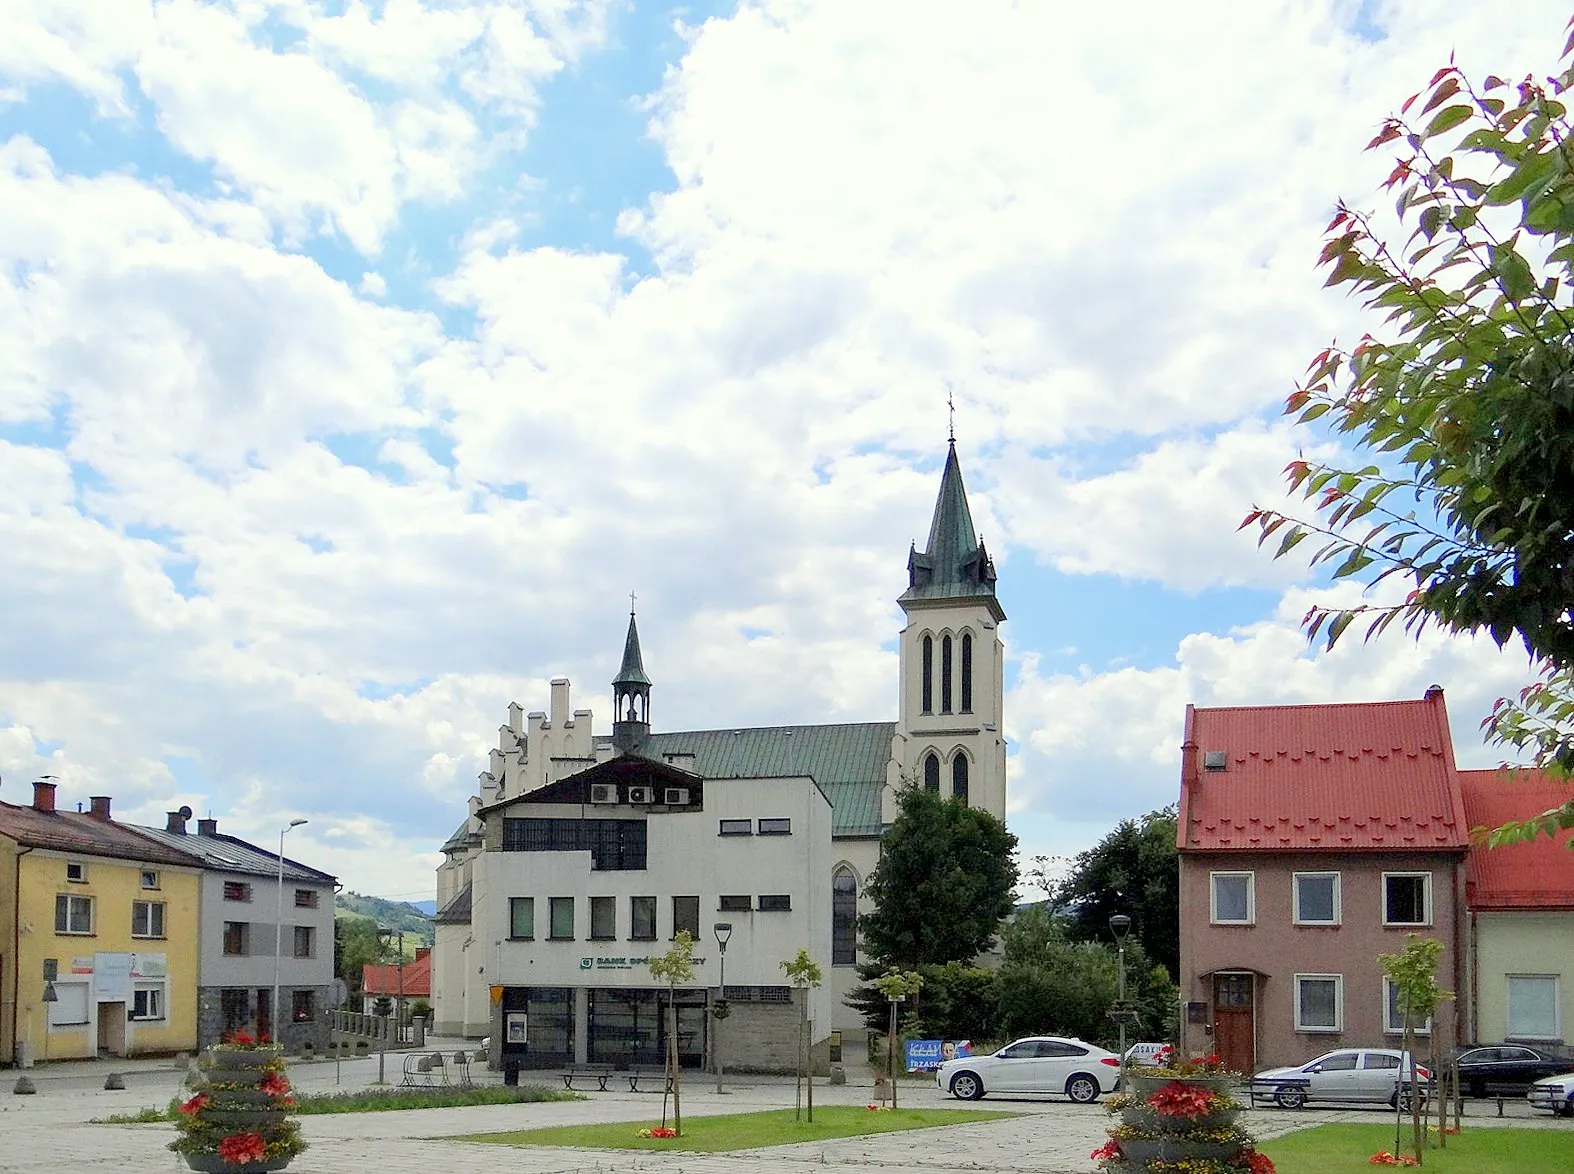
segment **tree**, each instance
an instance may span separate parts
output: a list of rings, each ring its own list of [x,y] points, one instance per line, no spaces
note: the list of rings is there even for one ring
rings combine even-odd
[[[352,996],[361,993],[364,965],[381,963],[384,957],[385,947],[378,935],[376,923],[368,918],[356,915],[336,917],[334,923],[334,975],[345,981]]]
[[[1452,997],[1451,993],[1440,988],[1436,979],[1436,969],[1444,947],[1441,941],[1409,933],[1403,951],[1397,954],[1379,955],[1378,962],[1394,986],[1397,1009],[1403,1021],[1403,1050],[1411,1057],[1409,1101],[1413,1127],[1413,1151],[1419,1163],[1422,1159],[1424,1136],[1421,1119],[1421,1098],[1414,1060],[1415,1029],[1433,1016],[1441,999]],[[1399,1144],[1397,1118],[1395,1150]],[[1434,1054],[1432,1064],[1435,1071],[1436,1059]]]
[[[888,1078],[890,1084],[891,1106],[894,1110],[897,1106],[897,1086],[898,1006],[904,1002],[915,1003],[924,983],[922,976],[914,971],[905,971],[892,968],[873,983],[890,1005],[890,1027],[887,1040]]]
[[[998,1029],[1006,1036],[1051,1033],[1064,1034],[1095,1041],[1107,1041],[1113,1028],[1108,1013],[1118,994],[1118,960],[1116,950],[1100,942],[1075,942],[1069,939],[1062,921],[1046,906],[1040,905],[1021,910],[1002,930],[1004,958],[996,980]],[[1136,1005],[1138,1038],[1165,1038],[1178,993],[1165,968],[1151,960],[1134,938],[1126,945],[1128,998]]]
[[[867,953],[884,963],[909,967],[972,959],[989,947],[1003,918],[1012,912],[1017,874],[1013,856],[1017,840],[997,817],[909,783],[899,793],[899,814],[882,840],[880,860],[865,889],[876,908],[859,919]]]
[[[1359,619],[1369,640],[1399,619],[1413,635],[1434,624],[1454,633],[1486,632],[1501,646],[1517,635],[1536,662],[1535,679],[1514,699],[1500,699],[1483,725],[1492,741],[1533,751],[1537,762],[1566,778],[1574,767],[1574,334],[1569,282],[1574,276],[1574,158],[1564,94],[1574,80],[1571,68],[1541,83],[1529,75],[1516,86],[1489,75],[1477,85],[1450,63],[1383,125],[1367,149],[1401,143],[1401,155],[1384,186],[1398,191],[1399,230],[1389,240],[1373,216],[1339,203],[1319,263],[1330,268],[1327,285],[1345,287],[1383,315],[1388,337],[1366,336],[1350,351],[1332,345],[1316,357],[1284,408],[1303,427],[1317,421],[1377,460],[1355,471],[1298,458],[1285,469],[1290,487],[1313,507],[1309,521],[1255,507],[1241,524],[1258,526],[1260,546],[1278,533],[1277,558],[1314,538],[1310,563],[1373,588],[1392,578],[1409,589],[1401,601],[1312,608],[1303,621],[1310,637],[1333,643]],[[1507,832],[1528,835],[1574,826],[1573,800]]]
[[[1065,934],[1071,941],[1110,941],[1109,918],[1120,912],[1132,917],[1132,932],[1149,955],[1164,966],[1173,980],[1179,973],[1179,879],[1176,840],[1176,808],[1172,806],[1148,813],[1139,820],[1123,820],[1095,846],[1075,856],[1069,874],[1058,883],[1048,882],[1045,858],[1038,858],[1030,876],[1052,894],[1052,901],[1065,920]]]
[[[795,1117],[798,1112],[801,1083],[807,1083],[807,1099],[808,1121],[813,1122],[813,1102],[812,1081],[808,1068],[808,1035],[807,1026],[808,990],[822,984],[824,972],[804,948],[800,948],[793,959],[782,961],[780,965],[787,974],[790,984],[799,991],[798,1001],[800,1006],[798,1052],[799,1063],[797,1076],[795,1080]]]
[[[694,976],[693,957],[693,939],[687,930],[679,930],[674,937],[671,946],[665,954],[648,958],[647,965],[653,979],[668,986],[667,1021],[666,1078],[663,1089],[670,1088],[672,1096],[674,1129],[677,1135],[682,1136],[681,1115],[681,1072],[678,1060],[675,992],[678,984],[691,982]],[[663,1127],[666,1119],[666,1095],[664,1090],[663,1105]]]

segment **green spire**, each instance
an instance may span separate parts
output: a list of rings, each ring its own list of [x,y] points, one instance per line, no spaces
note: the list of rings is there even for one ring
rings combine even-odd
[[[926,547],[922,552],[913,549],[908,560],[909,586],[898,601],[905,606],[927,602],[976,598],[987,602],[998,621],[1006,618],[995,597],[995,569],[983,543],[978,539],[973,523],[953,436],[950,442]]]
[[[633,685],[649,687],[652,683],[643,669],[640,644],[634,612],[631,610],[622,663],[618,674],[613,682],[614,686]]]

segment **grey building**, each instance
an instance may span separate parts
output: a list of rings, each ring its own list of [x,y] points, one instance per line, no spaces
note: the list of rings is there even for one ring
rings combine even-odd
[[[138,827],[137,832],[201,860],[203,872],[200,897],[198,995],[198,1047],[205,1047],[238,1027],[279,1039],[292,1052],[308,1042],[320,1050],[326,1049],[334,972],[334,895],[339,883],[334,876],[284,858],[281,885],[279,855],[233,836],[218,833],[216,819],[198,819],[196,834],[188,833],[189,808],[169,813],[165,828]],[[277,980],[282,1011],[276,1029],[272,994]]]

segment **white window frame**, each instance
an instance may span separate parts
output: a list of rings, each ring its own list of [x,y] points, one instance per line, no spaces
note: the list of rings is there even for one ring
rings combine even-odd
[[[1382,925],[1388,926],[1414,928],[1420,926],[1432,926],[1434,917],[1432,873],[1428,871],[1398,871],[1382,873],[1381,909]],[[1423,920],[1416,922],[1396,922],[1388,920],[1388,884],[1390,880],[1400,878],[1423,878]]]
[[[1214,871],[1210,874],[1210,920],[1213,925],[1242,926],[1255,925],[1255,873],[1251,871]],[[1246,917],[1242,920],[1220,920],[1218,908],[1218,881],[1222,878],[1244,878],[1246,883]]]
[[[56,909],[55,934],[62,936],[90,936],[94,935],[95,918],[94,899],[90,896],[74,894],[57,894]],[[83,929],[72,929],[72,909],[85,907],[87,911],[87,927]],[[60,929],[59,904],[62,900],[66,902],[66,929]]]
[[[1342,877],[1339,871],[1295,872],[1292,877],[1292,918],[1294,924],[1308,926],[1338,926],[1342,924]],[[1302,916],[1300,884],[1303,878],[1308,879],[1332,878],[1332,920],[1307,919]]]
[[[164,939],[166,935],[167,908],[165,901],[133,900],[132,907],[131,937],[142,939]],[[146,910],[146,924],[140,930],[138,924],[139,910]],[[157,911],[156,927],[154,913],[155,907]]]
[[[1513,973],[1505,975],[1504,1005],[1505,1013],[1506,1041],[1562,1041],[1562,997],[1560,976],[1555,974],[1538,974]],[[1512,983],[1516,979],[1523,980],[1527,979],[1549,981],[1553,984],[1553,1031],[1551,1035],[1538,1035],[1512,1031],[1511,1003]]]
[[[148,982],[138,981],[134,986],[132,1003],[128,1011],[128,1018],[138,1022],[153,1022],[164,1021],[167,1017],[166,985],[162,982]],[[144,1002],[151,1005],[151,1013],[138,1014],[136,1010],[137,996],[146,996]]]
[[[140,887],[144,890],[156,890],[160,889],[160,882],[159,873],[155,870],[141,870],[140,879]]]
[[[1389,1015],[1395,1004],[1395,995],[1396,985],[1390,977],[1383,975],[1382,982],[1384,1033],[1390,1035],[1402,1035],[1404,1030],[1403,1018],[1395,1014]],[[1429,1016],[1424,1022],[1413,1029],[1417,1035],[1429,1035],[1432,1030],[1432,1020]]]
[[[1343,1032],[1343,1014],[1344,994],[1342,974],[1308,974],[1294,974],[1293,983],[1293,992],[1295,1031],[1300,1033],[1337,1034]],[[1302,983],[1307,981],[1334,982],[1334,1025],[1307,1025],[1303,1020]]]
[[[78,861],[68,861],[66,867],[66,880],[71,883],[86,883],[88,879],[86,863]]]

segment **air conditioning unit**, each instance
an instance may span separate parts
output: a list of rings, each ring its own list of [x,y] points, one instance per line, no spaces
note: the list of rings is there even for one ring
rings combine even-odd
[[[647,786],[630,786],[628,792],[628,803],[633,804],[654,804],[654,789]]]
[[[615,784],[593,784],[590,789],[590,803],[595,804],[616,804],[618,800],[617,795],[617,788]]]
[[[664,789],[664,804],[671,806],[680,806],[689,804],[689,789],[679,787],[670,787]]]

